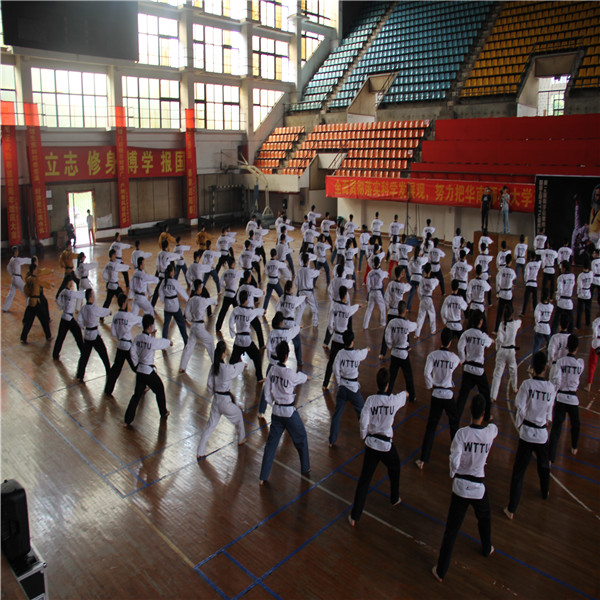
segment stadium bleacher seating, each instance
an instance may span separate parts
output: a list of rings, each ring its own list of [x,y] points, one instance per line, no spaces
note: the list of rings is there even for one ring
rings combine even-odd
[[[600,131],[600,114],[543,117],[436,120],[436,141],[423,141],[421,149],[421,161],[411,165],[411,177],[461,179],[533,183],[536,175],[597,175],[600,170],[600,154],[597,147],[597,142]]]
[[[299,140],[300,135],[304,132],[304,127],[300,126],[294,127],[278,127],[272,132],[262,145],[254,162],[254,166],[258,167],[266,174],[272,174],[280,165],[281,161],[285,159],[295,143]]]
[[[318,110],[351,65],[389,7],[390,2],[370,2],[364,4],[364,9],[360,18],[350,33],[346,36],[338,47],[334,49],[312,78],[304,92],[302,101],[293,105],[290,110],[294,111]]]
[[[543,53],[585,49],[585,55],[574,85],[575,89],[600,87],[600,3],[590,2],[506,2],[461,92],[461,97],[472,97],[516,94],[532,55]]]
[[[397,76],[383,99],[383,103],[438,101],[444,99],[480,32],[490,11],[491,3],[483,2],[411,2],[399,2],[375,39],[330,104],[330,108],[344,108],[348,106],[370,74],[397,72]]]

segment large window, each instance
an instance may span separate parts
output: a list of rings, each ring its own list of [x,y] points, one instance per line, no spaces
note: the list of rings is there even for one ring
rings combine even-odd
[[[178,24],[177,20],[139,13],[138,21],[139,62],[143,64],[166,66],[177,68],[179,65],[179,53]]]
[[[301,55],[302,67],[306,62],[312,55],[323,40],[325,36],[321,34],[318,34],[310,32],[303,32],[301,40]]]
[[[268,115],[273,107],[283,95],[282,91],[259,89],[253,89],[253,113],[254,129],[256,130]]]
[[[177,129],[181,127],[180,113],[179,82],[175,80],[122,76],[123,102],[126,108],[128,127]]]
[[[239,88],[235,86],[201,83],[195,83],[194,91],[195,95],[195,108],[196,124],[198,128],[213,130],[241,130],[239,95]]]
[[[193,37],[194,67],[211,72],[243,75],[243,70],[240,59],[240,50],[242,42],[241,33],[202,25],[194,24],[193,29]]]
[[[268,38],[253,36],[252,40],[253,56],[252,64],[254,76],[266,79],[274,79],[280,81],[293,81],[293,75],[290,62],[288,58],[288,43],[279,41]]]
[[[338,3],[331,0],[301,0],[301,10],[303,15],[307,17],[309,21],[335,27],[336,23],[336,17],[335,13],[337,8]]]
[[[246,4],[246,0],[204,0],[204,11],[208,13],[219,15],[236,19],[237,20],[242,20],[246,18],[247,13]],[[195,1],[193,5],[197,5]]]
[[[17,106],[17,100],[15,76],[15,69],[13,65],[1,65],[1,83],[0,100],[5,101],[13,102],[14,106],[16,121],[17,125],[22,125],[23,121],[22,106]]]
[[[106,74],[73,71],[31,68],[33,100],[41,109],[41,124],[50,127],[97,127],[104,128],[108,126],[107,80]]]
[[[296,12],[295,7],[296,3],[295,0],[252,0],[252,20],[259,22],[263,25],[274,28],[290,31],[294,25],[288,21],[288,17],[292,14]]]

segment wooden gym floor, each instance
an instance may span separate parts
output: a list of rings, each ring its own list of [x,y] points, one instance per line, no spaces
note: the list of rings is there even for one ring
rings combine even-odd
[[[297,390],[297,407],[307,429],[312,467],[309,477],[300,476],[298,456],[287,435],[280,446],[269,483],[261,488],[257,480],[269,427],[257,419],[258,394],[252,364],[232,390],[244,405],[248,443],[238,449],[231,424],[223,418],[209,442],[207,459],[197,464],[195,454],[199,433],[207,421],[210,403],[205,384],[210,361],[199,345],[184,376],[177,374],[183,343],[174,324],[170,332],[175,346],[156,355],[157,369],[165,385],[170,418],[161,423],[153,394],[145,395],[131,431],[122,427],[123,415],[134,385],[134,375],[125,365],[112,399],[103,395],[104,370],[97,355],[92,354],[83,386],[73,380],[79,354],[72,338],[67,337],[59,362],[54,362],[38,322],[34,324],[27,346],[18,343],[25,298],[18,294],[9,313],[1,314],[2,478],[16,478],[27,490],[32,541],[47,562],[50,598],[315,598],[590,598],[599,597],[598,556],[600,549],[600,394],[597,374],[591,393],[580,391],[582,428],[579,455],[571,456],[568,429],[562,433],[548,501],[541,500],[535,465],[528,468],[520,509],[511,523],[504,514],[517,439],[504,377],[493,415],[500,431],[488,460],[486,483],[492,504],[494,557],[482,558],[474,513],[468,513],[444,584],[436,583],[430,572],[439,551],[452,489],[448,471],[449,436],[446,417],[442,417],[430,464],[420,472],[413,463],[420,450],[431,394],[423,388],[423,368],[426,355],[438,346],[439,336],[426,335],[412,346],[411,354],[418,401],[400,410],[394,439],[402,459],[401,507],[390,508],[386,471],[379,466],[362,520],[353,530],[346,521],[363,458],[356,417],[350,407],[345,411],[337,447],[328,449],[328,434],[336,388],[324,395],[321,388],[327,357],[321,346],[326,327],[327,307],[324,275],[317,284],[319,328],[312,328],[309,310],[305,313],[302,334],[305,369],[312,379]],[[364,398],[375,391],[375,373],[382,364],[377,357],[383,330],[376,310],[368,330],[362,331],[362,308],[355,320],[356,346],[372,348],[359,374]],[[524,378],[533,340],[531,308],[518,335],[519,382]],[[82,247],[90,260],[106,263],[109,243],[103,242],[94,248]],[[153,273],[158,246],[155,239],[145,238],[141,248],[155,253],[146,270]],[[101,332],[112,360],[115,349],[108,318]],[[583,327],[579,356],[587,363],[590,329]],[[62,280],[55,253],[49,253],[40,264],[56,269],[55,284]],[[55,335],[60,315],[50,289],[51,328]],[[101,303],[105,297],[100,269],[94,273]],[[2,300],[10,287],[2,261]],[[487,353],[486,370],[491,383],[494,352]],[[353,300],[364,302],[367,294],[360,286]],[[516,290],[516,308],[522,301],[522,286]],[[273,232],[266,240],[267,255],[273,244]],[[235,250],[238,256],[244,236],[241,232]],[[488,321],[493,323],[495,308],[488,309]],[[399,374],[396,390],[402,389],[404,378]],[[463,370],[456,370],[457,392]],[[595,302],[591,318],[600,314]],[[159,302],[159,323],[162,327],[162,307]],[[417,301],[410,316],[416,320]],[[274,316],[273,300],[267,314]],[[437,291],[436,308],[442,304]]]

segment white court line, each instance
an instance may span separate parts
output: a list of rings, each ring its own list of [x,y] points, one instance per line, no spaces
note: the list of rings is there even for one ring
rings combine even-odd
[[[600,516],[598,515],[591,509],[573,493],[551,472],[550,475],[553,480],[565,491],[579,504],[585,509],[593,515],[596,519],[600,520]],[[508,396],[506,401],[509,406],[509,412],[513,425],[518,433],[519,431],[516,425],[516,421],[515,417],[516,411],[514,413],[510,408],[510,404],[512,404]],[[523,359],[517,366],[519,366],[525,360]]]

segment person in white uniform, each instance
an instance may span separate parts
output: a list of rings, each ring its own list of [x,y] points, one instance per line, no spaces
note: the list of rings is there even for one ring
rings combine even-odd
[[[373,220],[371,224],[371,233],[377,243],[382,246],[381,228],[383,227],[384,223],[383,221],[379,219],[379,212],[376,212]]]
[[[437,564],[433,567],[432,572],[437,581],[442,582],[449,568],[454,545],[469,506],[473,506],[477,520],[483,556],[488,557],[493,554],[494,548],[491,543],[491,515],[489,499],[484,480],[486,463],[494,440],[499,432],[495,424],[484,425],[485,399],[478,393],[471,402],[471,424],[458,430],[452,442],[450,452],[450,476],[453,480],[451,502],[447,517],[446,526]]]
[[[491,392],[491,398],[492,402],[496,402],[501,381],[505,368],[508,368],[509,378],[509,386],[515,394],[518,389],[516,351],[518,348],[516,344],[516,337],[522,323],[520,319],[513,319],[513,306],[509,304],[504,306],[504,313],[502,322],[498,330],[496,341],[496,361],[493,376]]]
[[[24,282],[21,269],[24,264],[31,264],[31,258],[25,258],[19,257],[19,250],[18,246],[12,246],[12,256],[7,265],[7,271],[11,278],[11,286],[3,307],[3,312],[8,312],[18,289],[20,291],[24,294]]]
[[[433,238],[433,247],[429,252],[428,258],[431,265],[431,270],[432,276],[436,278],[439,282],[442,296],[445,296],[445,287],[444,276],[440,265],[441,259],[447,255],[438,247],[439,243],[439,238]]]
[[[165,350],[174,344],[168,338],[156,338],[155,319],[151,314],[145,314],[142,318],[142,332],[134,338],[131,349],[131,357],[136,369],[136,380],[134,393],[130,400],[124,416],[124,426],[129,427],[133,422],[138,404],[147,387],[155,394],[161,419],[167,419],[170,413],[167,409],[164,386],[154,366],[154,354],[156,350]]]
[[[445,326],[452,334],[455,338],[459,339],[463,329],[463,324],[462,324],[464,312],[467,308],[467,303],[458,293],[459,282],[455,278],[451,282],[452,293],[445,298],[440,311],[443,322]]]
[[[485,295],[489,292],[491,288],[489,284],[482,276],[482,268],[481,264],[477,264],[475,271],[476,276],[469,282],[467,289],[466,299],[468,306],[468,316],[474,311],[480,311],[483,316],[483,324],[480,330],[487,334],[487,320],[485,314]]]
[[[419,307],[417,321],[417,328],[415,334],[417,340],[420,336],[426,317],[428,317],[430,326],[430,333],[433,335],[436,329],[436,315],[432,297],[433,293],[439,282],[438,279],[434,278],[431,269],[431,264],[428,263],[423,266],[423,276],[419,285],[418,291],[419,299]]]
[[[525,284],[525,273],[524,269],[525,267],[528,250],[528,246],[525,242],[525,238],[522,233],[520,236],[520,241],[515,247],[514,251],[514,255],[516,267],[516,279],[518,279],[519,273],[522,272],[523,281]]]
[[[103,362],[107,376],[110,369],[110,363],[105,345],[101,337],[98,332],[99,319],[111,315],[109,308],[99,307],[94,304],[95,296],[93,289],[87,289],[85,293],[86,304],[81,309],[77,318],[77,322],[84,331],[83,340],[83,346],[78,364],[76,377],[80,383],[84,383],[84,377],[86,368],[92,349],[95,349]]]
[[[466,294],[468,283],[469,272],[474,268],[466,262],[466,250],[459,250],[459,260],[451,267],[451,278],[458,281],[458,292],[466,301]]]
[[[88,208],[86,219],[88,231],[88,237],[90,245],[96,245],[95,229],[94,224],[94,217]]]
[[[189,297],[183,288],[174,277],[174,266],[172,263],[166,268],[164,282],[160,289],[159,294],[160,298],[164,305],[164,320],[162,332],[162,337],[169,338],[169,326],[172,318],[174,319],[177,325],[184,343],[188,344],[188,338],[185,321],[180,307],[179,298],[180,297],[187,302]]]
[[[178,280],[180,272],[183,272],[185,280],[188,268],[185,262],[184,253],[190,250],[192,246],[181,244],[181,236],[176,236],[176,243],[173,252],[179,256],[179,258],[176,262],[174,279]]]
[[[460,363],[459,357],[448,349],[453,338],[453,333],[448,328],[444,328],[441,333],[441,348],[430,353],[427,358],[424,371],[425,385],[427,389],[432,389],[431,404],[422,446],[421,457],[415,461],[418,469],[423,469],[430,458],[436,431],[442,412],[446,412],[449,422],[450,438],[453,439],[458,427],[458,419],[456,403],[454,399],[454,384],[452,380],[453,373]]]
[[[151,301],[151,305],[154,307],[159,297],[160,287],[162,287],[165,277],[166,270],[169,265],[178,259],[178,255],[168,251],[168,247],[169,243],[168,239],[163,239],[161,243],[161,249],[157,256],[156,275],[159,279],[158,283],[155,287]]]
[[[405,281],[401,280],[403,268],[399,265],[395,267],[394,273],[395,279],[388,283],[384,296],[386,306],[387,324],[398,316],[398,306],[400,301],[403,300],[404,295],[411,290],[411,285]],[[387,351],[386,333],[387,329],[387,325],[382,338],[381,350],[379,355],[380,361],[384,358]]]
[[[406,302],[401,300],[397,306],[398,315],[387,324],[385,334],[386,343],[391,349],[391,360],[389,374],[389,383],[388,392],[393,393],[394,386],[397,376],[399,370],[402,369],[405,380],[406,389],[408,394],[408,402],[413,403],[416,397],[411,363],[409,353],[409,339],[410,333],[415,331],[417,324],[407,319],[407,311]]]
[[[203,286],[202,282],[197,279],[194,283],[192,294],[186,306],[185,313],[186,320],[191,323],[191,327],[188,338],[182,354],[179,372],[184,374],[197,342],[200,342],[205,348],[210,358],[214,356],[214,346],[212,337],[208,332],[205,325],[207,308],[212,305],[216,305],[217,301],[213,298],[205,298],[201,295]]]
[[[107,295],[102,308],[108,308],[110,305],[113,298],[117,298],[119,294],[122,294],[123,292],[118,283],[118,276],[119,272],[127,272],[130,267],[117,258],[115,249],[111,248],[109,251],[109,261],[104,268],[102,276],[106,284]],[[127,280],[127,287],[129,287],[129,280]]]
[[[585,256],[583,260],[583,269],[577,278],[577,311],[576,326],[578,330],[581,325],[582,315],[585,313],[586,326],[590,327],[591,321],[592,285],[593,281],[593,274],[591,271],[591,265],[589,257]]]
[[[585,367],[583,359],[575,357],[579,344],[579,339],[577,335],[571,334],[568,339],[567,346],[567,355],[557,360],[551,371],[550,379],[557,391],[549,443],[549,459],[551,463],[555,463],[557,446],[561,433],[563,423],[567,414],[569,415],[571,427],[571,454],[576,455],[578,451],[578,443],[580,431],[579,406],[579,401],[577,393],[580,383],[580,379]]]
[[[347,402],[352,404],[359,420],[364,403],[360,390],[360,385],[358,381],[359,367],[362,361],[366,359],[370,348],[368,347],[360,350],[354,349],[354,334],[350,329],[343,333],[343,348],[337,353],[333,367],[333,372],[338,384],[335,409],[332,418],[329,437],[329,447],[333,447],[337,440],[342,416]]]
[[[542,499],[546,499],[549,493],[550,473],[547,424],[551,421],[556,392],[554,385],[544,377],[547,365],[546,354],[538,351],[533,358],[534,377],[526,380],[521,384],[515,400],[516,416],[516,425],[519,430],[519,441],[514,463],[510,487],[510,496],[508,506],[504,508],[505,515],[512,520],[520,501],[525,473],[529,464],[532,452],[536,455],[539,480]]]
[[[494,330],[494,334],[496,334],[501,321],[505,306],[510,305],[512,308],[513,288],[516,277],[515,271],[511,268],[512,258],[510,254],[506,254],[506,265],[499,270],[496,276],[496,289],[498,301],[496,320]]]
[[[528,256],[528,261],[525,266],[524,273],[525,289],[523,307],[520,316],[525,316],[526,310],[530,295],[532,299],[533,312],[534,312],[538,302],[537,295],[537,291],[538,287],[537,282],[538,273],[541,266],[541,262],[537,254],[533,251],[529,251]]]
[[[76,290],[74,281],[70,280],[67,284],[67,287],[63,289],[56,300],[59,307],[62,311],[58,332],[56,338],[52,356],[54,360],[58,360],[62,346],[68,331],[72,333],[81,354],[83,347],[83,341],[81,329],[74,317],[75,308],[77,301],[85,299],[85,290]]]
[[[131,331],[133,327],[142,323],[142,317],[127,311],[128,301],[126,294],[121,294],[118,298],[119,309],[113,317],[111,325],[111,334],[117,341],[117,347],[115,357],[106,379],[104,391],[106,395],[111,396],[114,390],[115,385],[121,373],[125,361],[127,361],[132,371],[136,372],[135,366],[131,358],[130,352],[132,343],[132,336]]]
[[[267,279],[267,285],[263,305],[263,309],[267,309],[273,290],[277,293],[278,300],[283,294],[283,289],[280,282],[280,278],[284,277],[286,281],[291,279],[291,274],[285,263],[276,258],[277,254],[276,249],[272,248],[270,252],[270,260],[265,263],[265,275]],[[328,266],[326,271],[328,274]]]
[[[289,346],[287,342],[281,341],[276,348],[277,364],[270,369],[265,385],[265,398],[268,404],[272,406],[272,419],[269,431],[269,435],[265,446],[259,478],[262,486],[269,478],[277,448],[284,431],[288,432],[298,452],[300,460],[300,467],[302,475],[306,475],[311,471],[307,436],[304,425],[295,407],[295,397],[294,388],[310,379],[306,374],[286,367],[286,363],[289,355]]]
[[[239,305],[234,308],[229,319],[229,329],[231,337],[235,339],[230,359],[230,364],[235,364],[240,361],[243,354],[248,354],[254,363],[257,382],[263,382],[262,367],[262,357],[252,338],[250,330],[252,321],[256,318],[264,315],[264,309],[260,309],[249,306],[249,295],[247,290],[242,290],[238,295]]]
[[[388,277],[388,274],[380,269],[380,260],[376,256],[373,261],[373,268],[367,276],[366,284],[368,295],[368,303],[363,322],[363,328],[366,329],[369,327],[370,320],[375,304],[378,308],[380,313],[380,324],[383,328],[386,323],[386,309],[384,299],[384,279]]]
[[[123,264],[122,254],[123,250],[131,248],[131,244],[121,243],[121,236],[120,232],[116,232],[114,236],[114,240],[109,249],[109,252],[114,249],[117,262]],[[129,288],[129,278],[128,271],[122,269],[119,271],[123,272],[124,283],[126,288]]]
[[[482,331],[483,321],[483,312],[474,309],[469,316],[470,327],[462,333],[457,346],[457,353],[463,365],[463,375],[457,401],[457,416],[460,421],[470,391],[476,386],[479,394],[485,398],[485,413],[484,417],[485,421],[490,421],[490,388],[487,376],[485,372],[485,350],[492,345],[493,341],[487,334]]]
[[[282,326],[286,329],[294,328],[297,320],[296,315],[297,310],[302,304],[306,302],[306,296],[296,296],[292,295],[293,287],[293,282],[289,279],[284,285],[284,293],[280,298],[276,307],[276,312],[282,312],[284,319]],[[301,340],[299,331],[292,339],[296,356],[297,364],[299,368],[303,366]]]
[[[575,275],[570,272],[570,266],[567,261],[563,261],[560,265],[561,274],[558,277],[556,283],[556,309],[552,326],[552,332],[556,331],[558,327],[558,322],[563,314],[567,315],[569,324],[568,331],[572,334],[574,321],[573,316],[573,302],[572,298],[576,283]]]
[[[349,524],[354,527],[359,520],[363,512],[372,478],[380,461],[387,467],[390,484],[390,501],[393,506],[399,505],[401,501],[399,490],[401,465],[398,453],[393,441],[394,430],[393,425],[396,414],[406,403],[406,391],[390,395],[387,391],[389,384],[389,372],[383,368],[377,372],[377,393],[368,397],[361,412],[360,421],[360,434],[365,443],[365,451],[363,465],[357,486],[351,511],[348,517]]]
[[[149,314],[154,315],[154,308],[148,298],[148,285],[153,284],[158,285],[160,279],[145,272],[145,257],[139,256],[137,260],[137,267],[132,276],[129,295],[133,302],[131,312],[136,315],[141,310],[143,314]]]
[[[295,281],[298,292],[298,296],[302,296],[306,297],[306,302],[300,306],[298,317],[298,322],[302,323],[302,317],[307,304],[310,308],[312,313],[312,319],[313,327],[318,327],[318,306],[315,298],[314,289],[314,283],[319,274],[318,270],[314,269],[309,266],[309,254],[305,252],[302,256],[302,266],[296,274]]]
[[[208,421],[200,436],[196,453],[198,461],[206,457],[206,448],[208,440],[220,421],[221,416],[225,416],[233,425],[236,429],[239,447],[246,442],[246,434],[242,411],[236,402],[231,392],[232,381],[240,375],[247,366],[244,362],[233,364],[225,364],[227,349],[226,341],[220,340],[217,344],[214,354],[214,359],[207,380],[207,391],[213,398]]]

